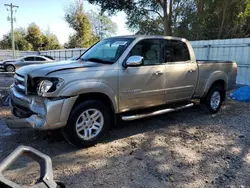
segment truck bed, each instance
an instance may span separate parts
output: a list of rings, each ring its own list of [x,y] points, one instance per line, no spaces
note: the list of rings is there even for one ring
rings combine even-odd
[[[224,77],[226,81],[227,79],[227,84],[225,87],[226,90],[230,90],[234,88],[237,74],[237,64],[233,61],[227,61],[209,60],[197,60],[197,64],[199,72],[198,79],[198,81],[194,97],[201,97],[205,95],[206,94],[205,89],[207,84],[213,84],[213,80],[211,79],[216,79],[218,74],[218,77]]]

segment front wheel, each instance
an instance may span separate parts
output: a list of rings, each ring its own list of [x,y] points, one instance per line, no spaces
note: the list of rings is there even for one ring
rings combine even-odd
[[[7,72],[15,72],[15,67],[12,65],[7,65],[5,69]]]
[[[99,142],[100,142],[103,137],[104,137],[108,130],[110,125],[110,116],[108,108],[101,102],[99,101],[94,100],[90,100],[82,103],[75,107],[72,112],[70,116],[67,124],[64,130],[63,130],[67,140],[71,143],[79,147],[86,147],[94,145]]]
[[[216,113],[220,110],[223,100],[223,96],[225,96],[225,92],[223,88],[220,86],[216,86],[212,87],[204,99],[201,100],[201,103],[205,103],[203,104],[205,105],[207,110],[212,113]]]

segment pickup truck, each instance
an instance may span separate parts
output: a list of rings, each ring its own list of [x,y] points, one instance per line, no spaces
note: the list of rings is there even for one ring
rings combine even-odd
[[[235,62],[223,61],[196,61],[195,55],[191,45],[186,39],[181,38],[158,36],[122,36],[104,39],[92,46],[76,60],[37,65],[31,65],[23,67],[16,71],[10,93],[12,112],[16,117],[24,118],[31,128],[43,130],[61,129],[67,140],[77,146],[82,147],[93,145],[100,141],[108,131],[110,126],[115,124],[117,119],[128,121],[161,114],[193,106],[191,99],[200,99],[201,104],[211,113],[218,112],[225,98],[226,91],[233,88],[236,80],[237,66]]]

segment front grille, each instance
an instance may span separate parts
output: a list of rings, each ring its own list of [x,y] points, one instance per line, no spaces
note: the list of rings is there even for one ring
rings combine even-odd
[[[14,85],[15,89],[16,89],[20,92],[24,94],[25,92],[25,80],[24,76],[18,75],[20,74],[15,74],[14,77]]]

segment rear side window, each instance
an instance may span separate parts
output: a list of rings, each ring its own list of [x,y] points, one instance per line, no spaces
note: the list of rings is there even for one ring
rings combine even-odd
[[[28,61],[35,61],[35,57],[27,57],[23,60]]]
[[[47,60],[41,57],[36,57],[36,61],[45,61]]]
[[[188,61],[190,60],[190,56],[188,48],[186,44],[186,43],[183,42],[178,40],[165,40],[165,57],[164,55],[165,62],[177,62]]]

